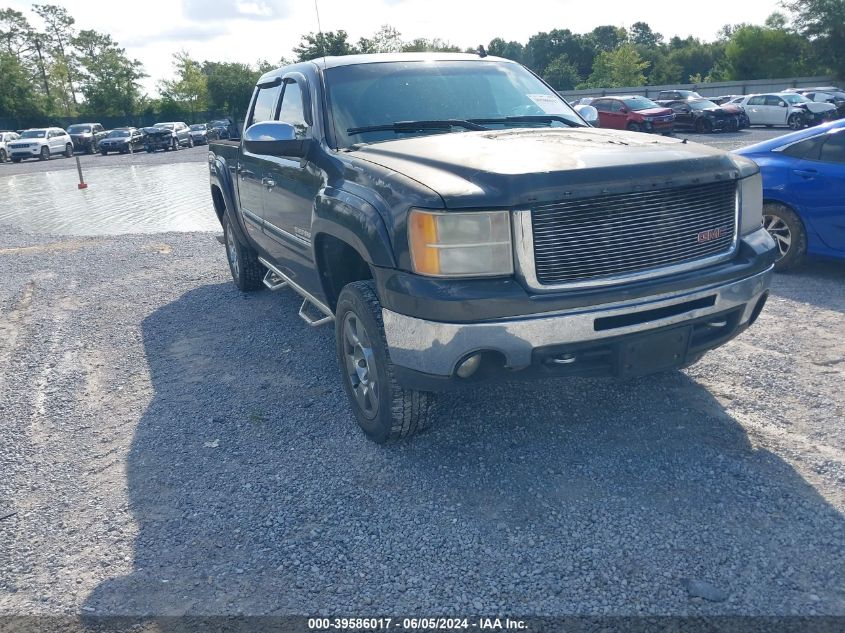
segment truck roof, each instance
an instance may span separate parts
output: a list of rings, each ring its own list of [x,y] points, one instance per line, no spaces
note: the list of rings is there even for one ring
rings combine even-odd
[[[515,63],[504,58],[492,56],[481,57],[477,54],[472,53],[420,52],[410,53],[384,53],[318,57],[311,60],[277,68],[266,73],[257,82],[262,83],[287,72],[308,65],[314,65],[322,69],[344,66],[377,63],[397,62],[448,61],[508,62]]]

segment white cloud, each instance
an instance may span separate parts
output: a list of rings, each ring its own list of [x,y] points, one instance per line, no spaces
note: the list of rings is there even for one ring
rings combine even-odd
[[[289,13],[290,0],[182,0],[183,13],[187,19],[199,21],[235,19],[278,19],[286,17]]]

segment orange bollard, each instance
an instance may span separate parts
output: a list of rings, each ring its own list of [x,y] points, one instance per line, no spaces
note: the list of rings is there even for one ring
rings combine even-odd
[[[78,156],[75,156],[77,169],[79,176],[79,180],[78,189],[80,190],[85,189],[89,186],[84,181],[80,161]]]

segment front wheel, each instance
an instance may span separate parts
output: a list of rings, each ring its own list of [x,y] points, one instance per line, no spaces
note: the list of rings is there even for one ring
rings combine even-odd
[[[5,150],[1,148],[0,149],[0,163],[3,163],[7,161],[7,155]]]
[[[368,438],[378,444],[403,439],[427,428],[433,419],[434,394],[404,388],[396,381],[384,332],[381,307],[373,281],[358,281],[346,285],[339,296],[336,313],[336,348],[342,383],[357,421]]]
[[[636,123],[632,122],[627,125],[627,129],[630,131],[635,132],[641,132],[642,130],[641,126]]]
[[[229,267],[235,285],[241,290],[246,292],[261,289],[263,285],[263,278],[267,269],[259,262],[257,253],[249,246],[241,243],[232,228],[229,218],[224,213],[223,218],[224,240]]]
[[[708,133],[712,132],[713,128],[712,122],[708,119],[704,118],[700,118],[695,124],[695,128],[696,132],[703,133]]]
[[[803,260],[807,247],[806,231],[801,220],[795,212],[784,204],[772,202],[768,202],[763,205],[763,226],[775,241],[779,250],[779,257],[775,264],[775,271],[785,271],[799,266]]]
[[[106,150],[102,150],[101,148],[100,152],[102,156],[107,156],[108,152]]]
[[[50,156],[50,151],[48,147],[47,146],[43,146],[40,151],[39,159],[43,161],[49,160]]]
[[[193,148],[194,146],[195,145],[192,137],[189,137],[188,142],[188,146],[189,148]]]
[[[73,145],[71,144],[67,144],[65,150],[64,154],[66,158],[72,158],[73,156]]]
[[[803,128],[804,124],[804,120],[803,116],[797,113],[793,113],[795,114],[790,115],[787,122],[788,127],[793,130],[799,130]]]

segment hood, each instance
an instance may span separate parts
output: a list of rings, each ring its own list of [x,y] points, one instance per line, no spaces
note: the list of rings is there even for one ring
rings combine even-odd
[[[653,117],[666,116],[674,113],[671,108],[658,107],[660,108],[650,108],[648,109],[635,111],[634,113],[644,116]]]
[[[704,145],[638,133],[590,128],[545,128],[437,134],[387,141],[364,146],[350,154],[356,158],[378,164],[417,181],[439,194],[448,208],[511,207],[607,193],[625,193],[652,187],[680,186],[714,177],[727,178],[738,177],[737,166],[725,152]]]
[[[812,102],[808,103],[800,104],[804,106],[811,112],[816,113],[823,113],[832,111],[837,109],[834,104],[818,102]]]
[[[172,134],[172,130],[165,128],[155,128],[152,127],[148,128],[143,129],[148,135],[157,136],[168,136]]]
[[[744,108],[736,104],[729,104],[725,103],[727,104],[722,104],[721,109],[728,113],[735,114],[739,114],[744,112]]]

